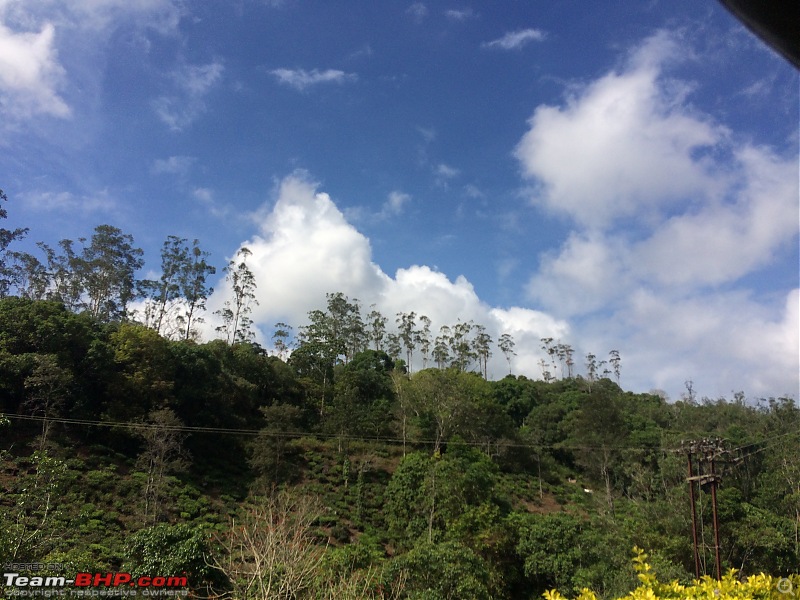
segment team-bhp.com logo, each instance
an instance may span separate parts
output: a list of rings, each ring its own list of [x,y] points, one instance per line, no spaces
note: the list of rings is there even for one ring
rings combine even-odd
[[[188,596],[188,582],[186,576],[147,576],[135,577],[126,572],[106,573],[98,573],[80,572],[70,579],[64,576],[24,575],[17,572],[5,572],[3,576],[3,583],[9,596],[34,597],[73,596],[95,597],[106,596]]]

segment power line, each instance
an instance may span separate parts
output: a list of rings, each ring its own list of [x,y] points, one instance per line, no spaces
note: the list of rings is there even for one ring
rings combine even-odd
[[[44,421],[72,425],[132,429],[130,430],[156,429],[189,433],[202,433],[226,435],[261,436],[287,438],[297,438],[313,436],[317,438],[367,442],[375,441],[398,445],[404,442],[402,438],[386,436],[357,436],[316,432],[262,430],[254,429],[192,426],[182,425],[164,425],[152,423],[89,420],[85,419],[72,419],[60,417],[50,418],[31,415],[1,414],[7,418],[18,420],[40,422]],[[626,445],[596,446],[565,444],[537,444],[506,441],[493,441],[492,444],[512,448],[524,448],[538,450],[546,449],[553,450],[580,450],[593,451],[606,449],[617,450],[638,450],[656,452],[667,452],[660,446],[630,446]],[[487,441],[447,440],[447,444],[453,446],[472,446],[479,447],[486,446]],[[405,443],[425,445],[436,445],[437,439],[406,439]]]
[[[401,445],[405,443],[424,445],[436,445],[437,439],[406,439],[389,436],[356,436],[344,434],[334,434],[321,432],[291,431],[222,427],[173,425],[139,422],[108,421],[27,415],[0,413],[0,417],[21,421],[48,422],[81,426],[119,428],[133,430],[145,430],[152,429],[190,433],[249,436],[254,437],[292,438],[313,437],[321,439],[333,439],[360,442],[382,442],[388,444]],[[644,446],[623,444],[598,446],[562,443],[550,444],[540,444],[504,441],[492,441],[494,445],[510,448],[517,448],[537,450],[573,450],[586,451],[609,450],[629,450],[667,453],[684,451],[684,446],[668,447],[661,445]],[[766,445],[748,454],[736,458],[733,462],[740,462],[747,458],[765,450],[782,438],[790,436],[800,436],[800,431],[784,433],[723,452],[732,453],[760,444]],[[447,445],[481,447],[486,446],[487,441],[447,440]]]

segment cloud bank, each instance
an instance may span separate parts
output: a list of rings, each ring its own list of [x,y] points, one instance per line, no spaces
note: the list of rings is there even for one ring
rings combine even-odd
[[[543,254],[527,286],[529,298],[556,316],[581,322],[585,339],[607,339],[632,355],[632,371],[651,374],[654,387],[672,388],[676,379],[704,380],[715,394],[742,389],[751,394],[798,393],[798,290],[776,282],[781,299],[754,296],[740,280],[771,264],[798,240],[798,169],[796,156],[783,157],[774,150],[740,140],[711,117],[690,108],[691,85],[667,77],[669,66],[682,58],[680,39],[674,34],[659,31],[631,53],[624,67],[573,89],[562,106],[538,106],[515,152],[524,175],[532,184],[530,203],[575,225],[561,247]]]
[[[684,46],[676,33],[658,32],[634,49],[619,68],[571,88],[562,104],[536,108],[515,150],[532,207],[563,218],[572,228],[560,244],[534,259],[526,286],[528,302],[525,306],[493,307],[482,300],[465,273],[452,277],[424,265],[411,265],[389,275],[373,262],[370,243],[305,173],[295,173],[282,181],[271,204],[258,213],[259,235],[242,243],[253,251],[251,264],[258,283],[260,304],[253,315],[265,346],[273,324],[279,320],[301,326],[309,310],[325,307],[325,292],[341,291],[367,308],[374,303],[392,321],[398,311],[414,311],[432,318],[434,328],[472,319],[483,325],[494,339],[508,331],[517,341],[513,372],[540,378],[541,338],[549,336],[575,347],[578,373],[583,371],[583,358],[589,351],[604,359],[612,348],[622,353],[622,386],[638,391],[663,389],[676,399],[689,379],[700,394],[714,397],[742,390],[750,397],[786,394],[798,396],[800,351],[799,292],[795,277],[786,282],[775,281],[758,295],[745,282],[790,254],[799,234],[797,158],[740,139],[709,115],[691,107],[692,85],[668,75],[683,58]],[[497,378],[508,372],[503,358],[496,349],[488,370]],[[405,202],[399,194],[383,208],[401,210]],[[225,292],[222,284],[212,304],[221,306]]]
[[[308,311],[325,307],[326,293],[341,291],[352,299],[358,298],[365,315],[373,303],[393,323],[397,312],[415,312],[431,318],[434,335],[442,325],[454,325],[458,319],[482,324],[495,339],[504,332],[512,333],[517,341],[517,356],[513,362],[515,370],[533,372],[537,369],[539,338],[544,337],[566,338],[569,334],[568,324],[538,311],[519,307],[507,309],[492,307],[482,301],[467,278],[461,275],[452,280],[444,274],[424,265],[414,265],[400,269],[391,277],[373,262],[370,240],[350,224],[328,194],[320,192],[307,173],[297,172],[283,179],[277,190],[274,205],[259,212],[256,219],[261,233],[242,243],[253,252],[248,262],[257,282],[259,306],[254,307],[252,316],[259,330],[258,337],[262,344],[270,346],[269,336],[276,321],[285,321],[297,327],[306,323]],[[509,371],[504,357],[496,350],[489,367],[490,374],[501,377]],[[222,306],[229,292],[221,281],[208,307],[212,312]],[[207,336],[213,331],[213,323],[209,320]]]

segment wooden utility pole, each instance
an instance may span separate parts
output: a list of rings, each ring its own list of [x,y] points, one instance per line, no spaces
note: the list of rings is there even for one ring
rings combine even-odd
[[[689,486],[692,515],[692,534],[694,553],[695,570],[696,578],[700,578],[700,565],[694,483],[698,482],[700,492],[704,484],[710,484],[711,491],[714,537],[715,563],[716,580],[721,580],[721,562],[719,534],[719,526],[716,491],[720,478],[716,471],[716,458],[725,453],[721,439],[704,440],[681,444],[687,452],[688,460],[688,474],[687,481]],[[698,475],[694,474],[692,459],[694,454],[698,455]],[[707,463],[710,467],[710,473],[703,474],[703,463]]]
[[[692,516],[692,527],[693,549],[696,579],[700,579],[700,565],[698,544],[697,523],[694,483],[695,479],[693,471],[692,458],[692,454],[690,450],[687,454],[688,462],[688,478]]]
[[[711,475],[711,479],[710,483],[711,487],[712,503],[713,521],[715,544],[715,554],[716,576],[718,581],[721,580],[721,565],[720,552],[719,529],[716,490],[718,479],[715,470],[715,454],[710,454]]]

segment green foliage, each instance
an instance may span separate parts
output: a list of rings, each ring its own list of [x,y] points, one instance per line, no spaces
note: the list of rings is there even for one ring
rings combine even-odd
[[[222,582],[218,571],[207,565],[207,558],[210,552],[209,542],[210,536],[207,531],[185,524],[171,524],[161,523],[138,531],[130,537],[126,548],[124,570],[130,571],[134,577],[145,576],[177,576],[185,574],[192,590],[205,590],[215,584],[219,586]]]
[[[472,550],[455,541],[445,541],[440,543],[422,542],[394,561],[392,565],[392,570],[406,572],[406,597],[410,600],[438,600],[445,598],[456,600],[490,600],[492,596],[489,573],[484,562]]]
[[[409,544],[422,537],[432,541],[458,523],[462,513],[470,507],[476,507],[491,500],[497,470],[495,465],[480,451],[461,445],[453,445],[448,453],[431,456],[418,452],[407,455],[397,468],[387,488],[387,500],[385,516],[390,533]],[[466,524],[461,523],[459,526],[462,534]]]
[[[394,366],[386,353],[367,350],[355,355],[341,371],[335,384],[334,395],[324,419],[324,425],[331,433],[363,437],[383,436],[388,433],[388,423],[386,417],[391,411],[391,407],[394,400],[394,392],[390,372]]]
[[[599,362],[592,381],[569,375],[567,347],[552,341],[551,369],[563,378],[546,382],[511,376],[495,383],[458,368],[425,369],[410,375],[386,354],[385,319],[376,310],[374,328],[367,336],[357,301],[333,293],[324,311],[313,311],[288,362],[252,343],[173,341],[142,325],[75,314],[60,302],[11,297],[0,299],[0,412],[0,513],[0,560],[32,557],[67,563],[86,570],[131,568],[196,569],[196,586],[202,587],[214,574],[200,569],[220,551],[208,545],[205,533],[247,516],[240,508],[250,489],[296,491],[316,497],[320,508],[304,523],[305,548],[314,570],[297,595],[318,598],[527,598],[554,587],[573,594],[588,586],[605,597],[629,593],[637,583],[625,557],[632,545],[654,549],[648,563],[658,578],[688,584],[693,565],[684,455],[670,452],[681,440],[719,435],[742,447],[742,459],[721,461],[722,483],[718,492],[724,567],[742,568],[743,578],[759,571],[786,576],[800,562],[800,462],[800,411],[793,399],[773,399],[751,407],[741,399],[667,403],[656,395],[627,393],[603,375]],[[444,367],[455,359],[466,370],[483,351],[474,344],[481,328],[468,324],[439,332],[445,358],[425,338],[423,318],[400,313],[399,351],[427,353]],[[76,425],[63,419],[151,422],[154,426],[138,437],[131,429]],[[706,546],[710,543],[710,505],[706,486],[699,509]],[[31,414],[48,417],[49,433],[19,418]],[[258,437],[218,430],[259,430]],[[68,295],[53,279],[48,290]],[[705,551],[702,563],[709,569],[712,551]]]

